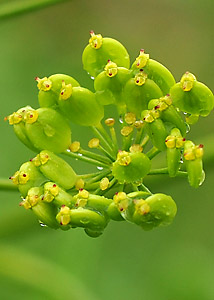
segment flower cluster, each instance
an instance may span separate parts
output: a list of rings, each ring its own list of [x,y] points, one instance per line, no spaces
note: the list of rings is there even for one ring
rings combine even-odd
[[[185,139],[190,127],[201,116],[207,116],[214,107],[214,97],[209,88],[197,80],[193,74],[186,72],[177,84],[169,69],[152,59],[142,49],[130,67],[130,57],[122,44],[111,38],[105,38],[92,32],[89,42],[82,54],[83,67],[94,81],[94,92],[82,87],[71,75],[57,74],[42,78],[36,77],[37,85],[39,90],[38,97],[40,108],[34,109],[30,106],[23,107],[6,118],[13,127],[16,135],[25,145],[36,153],[35,157],[22,165],[18,171],[10,178],[17,185],[22,197],[21,206],[34,212],[42,223],[52,228],[66,230],[71,228],[82,227],[89,236],[94,237],[101,235],[110,220],[121,221],[125,220],[138,225],[145,230],[171,223],[176,214],[177,208],[171,196],[159,193],[153,195],[144,183],[145,176],[155,174],[167,174],[171,177],[186,176],[191,186],[196,188],[201,185],[205,177],[202,163],[203,145],[195,145],[192,141]],[[82,148],[80,141],[72,141],[71,134],[72,123],[90,127],[95,137],[88,141],[88,149]],[[64,154],[71,158],[98,166],[99,171],[89,174],[77,175],[70,164],[57,155]],[[161,169],[151,169],[151,160],[161,152],[166,152],[167,166]],[[110,117],[104,120],[104,107],[112,104],[118,112],[118,119]]]

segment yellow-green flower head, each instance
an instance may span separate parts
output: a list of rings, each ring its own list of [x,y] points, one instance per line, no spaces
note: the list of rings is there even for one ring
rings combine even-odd
[[[113,77],[117,75],[118,69],[117,64],[113,62],[110,60],[108,60],[108,62],[105,67],[104,70],[106,71],[106,75],[109,77]]]
[[[26,123],[31,124],[37,121],[38,117],[38,112],[35,110],[30,110],[32,111],[27,111],[24,116],[24,119]]]
[[[185,160],[194,160],[198,158],[202,158],[203,157],[204,149],[203,151],[203,146],[201,143],[200,145],[194,146],[185,150],[184,155]]]
[[[37,85],[38,89],[44,91],[49,91],[51,89],[52,85],[51,79],[50,81],[47,77],[45,77],[41,79],[38,77],[37,77],[34,79],[38,82]]]
[[[184,91],[189,91],[193,88],[194,84],[195,81],[196,83],[196,78],[192,73],[188,72],[186,72],[182,77],[180,81],[181,87]]]
[[[97,49],[99,49],[102,45],[103,39],[101,34],[97,34],[97,35],[93,32],[95,31],[90,31],[91,38],[89,40],[89,44],[90,44],[92,48]]]
[[[113,200],[117,207],[120,212],[121,212],[125,211],[128,207],[129,203],[129,199],[127,197],[126,193],[122,192],[118,192],[114,195]]]
[[[16,171],[14,175],[9,178],[13,181],[13,183],[17,185],[22,184],[24,184],[28,182],[30,178],[29,174],[25,172]]]
[[[169,94],[165,96],[160,98],[158,103],[156,107],[155,105],[155,109],[157,109],[161,111],[167,110],[166,109],[172,104],[172,100]]]
[[[150,110],[146,110],[142,112],[143,118],[143,120],[147,123],[152,123],[155,119],[159,118],[160,114],[158,110],[154,109]]]
[[[133,80],[135,80],[135,84],[139,86],[143,86],[141,85],[145,84],[146,81],[148,76],[143,70],[142,68],[140,71],[140,72],[135,75],[135,79]]]
[[[149,59],[149,54],[145,54],[145,53],[144,49],[141,49],[140,52],[139,56],[136,58],[135,62],[135,66],[140,69],[144,67],[147,63]]]
[[[67,100],[72,94],[72,86],[71,84],[67,84],[66,86],[64,79],[62,82],[62,87],[60,93],[60,99],[63,100]]]
[[[15,112],[4,119],[6,120],[4,121],[8,120],[10,125],[12,125],[20,123],[22,120],[22,114],[18,113],[19,112]]]

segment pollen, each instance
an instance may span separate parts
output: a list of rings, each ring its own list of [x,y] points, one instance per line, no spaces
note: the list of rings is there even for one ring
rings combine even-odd
[[[88,191],[84,189],[80,189],[79,192],[78,197],[85,198],[83,199],[88,199],[89,195],[89,192]]]
[[[130,125],[133,125],[131,124],[135,123],[136,119],[136,115],[134,113],[130,112],[128,113],[126,113],[125,116],[125,122]]]
[[[119,164],[119,165],[124,166],[128,166],[131,162],[131,158],[129,153],[125,151],[119,151],[117,156],[117,160]]]
[[[105,124],[109,127],[110,127],[114,126],[115,122],[115,119],[113,118],[108,118],[105,120]]]
[[[83,189],[85,184],[84,180],[81,178],[77,180],[75,184],[75,188],[78,190]]]
[[[121,135],[126,137],[130,135],[133,131],[134,128],[130,126],[125,126],[121,129],[120,133],[121,131]]]
[[[143,151],[143,147],[141,145],[137,144],[133,144],[129,149],[131,153],[138,153]]]

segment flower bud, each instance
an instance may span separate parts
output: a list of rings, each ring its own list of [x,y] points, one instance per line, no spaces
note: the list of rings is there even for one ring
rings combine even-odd
[[[72,167],[65,161],[64,160],[53,153],[47,150],[43,150],[32,161],[36,163],[36,165],[39,165],[39,168],[43,175],[47,177],[48,179],[53,181],[57,183],[58,185],[67,190],[72,188],[75,184],[76,180],[76,175]]]
[[[49,78],[45,77],[41,79],[37,77],[36,76],[36,81],[38,82],[37,86],[39,90],[38,98],[39,100],[40,107],[53,107],[57,105],[57,102],[62,89],[63,84],[64,85],[71,85],[75,87],[79,86],[79,84],[75,79],[70,76],[62,74],[54,74],[49,77]]]
[[[91,32],[91,37],[88,44],[84,50],[82,57],[83,67],[91,76],[96,77],[99,73],[103,71],[107,61],[110,60],[118,65],[118,67],[124,67],[129,69],[130,65],[130,59],[126,49],[121,43],[114,39],[110,38],[103,38],[100,34],[96,35],[92,30]]]
[[[49,108],[40,108],[27,115],[26,114],[25,122],[26,122],[25,126],[27,135],[30,141],[32,142],[33,146],[39,150],[46,149],[58,153],[62,152],[69,148],[71,141],[71,130],[69,125],[66,119],[58,112],[53,109]],[[31,119],[35,120],[32,123]]]
[[[200,82],[196,81],[196,80],[193,74],[188,73],[183,76],[180,82],[176,84],[171,88],[170,93],[174,105],[184,112],[195,115],[207,116],[210,113],[214,106],[214,97],[212,92],[207,86]]]
[[[151,165],[151,161],[149,159],[144,153],[138,152],[129,153],[124,151],[118,153],[117,159],[113,164],[112,173],[115,178],[121,183],[133,183],[137,181],[141,181],[148,173],[150,170]]]
[[[150,196],[145,200],[134,200],[135,206],[135,210],[133,216],[133,222],[140,226],[145,230],[150,230],[155,227],[160,226],[166,226],[170,224],[173,220],[176,214],[177,210],[177,209],[176,205],[174,201],[171,197],[164,194],[155,194],[151,196]]]
[[[20,168],[11,178],[13,180],[14,184],[18,184],[18,188],[22,196],[24,197],[26,196],[29,189],[35,186],[39,186],[47,180],[43,175],[33,163],[34,162],[29,161],[29,162],[24,163]]]
[[[102,106],[98,103],[95,97],[95,94],[89,90],[85,88],[79,87],[74,87],[71,94],[69,98],[65,99],[60,97],[58,101],[59,107],[66,117],[74,123],[84,126],[96,126],[102,119],[104,115],[104,110]]]
[[[135,114],[137,118],[139,118],[142,111],[147,109],[148,105],[148,102],[152,99],[159,98],[162,96],[162,92],[158,86],[153,80],[145,78],[144,82],[140,86],[138,82],[139,80],[139,75],[137,74],[135,79],[133,78],[129,79],[126,84],[124,88],[124,95],[123,93],[124,100],[127,106],[128,111],[129,111]]]

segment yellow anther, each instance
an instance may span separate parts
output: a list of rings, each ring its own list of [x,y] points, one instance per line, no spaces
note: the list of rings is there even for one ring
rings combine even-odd
[[[193,87],[194,83],[196,80],[196,78],[192,73],[186,72],[182,77],[180,81],[181,86],[184,91],[190,91]]]
[[[89,44],[90,44],[92,48],[97,49],[99,49],[102,45],[102,43],[103,39],[101,34],[95,35],[96,34],[92,31],[89,33],[91,34],[91,38],[89,40]]]
[[[141,120],[137,120],[139,121],[135,121],[134,126],[137,130],[140,130],[143,126],[143,121]]]
[[[52,85],[51,79],[50,81],[47,77],[45,77],[41,79],[38,77],[35,78],[38,83],[37,86],[39,90],[45,91],[49,91],[51,89]]]
[[[102,190],[106,190],[109,186],[109,179],[106,177],[102,178],[102,180],[100,182],[100,189]]]
[[[47,190],[44,194],[43,201],[50,203],[51,202],[54,200],[54,195],[53,195],[48,191]]]
[[[78,152],[80,149],[80,142],[79,141],[75,141],[72,143],[71,144],[69,147],[69,148],[71,151],[72,152]]]
[[[196,156],[195,158],[195,154],[193,150],[193,149],[189,149],[184,152],[184,156],[185,160],[195,160]]]
[[[134,128],[130,126],[125,126],[121,129],[120,133],[121,131],[121,135],[125,136],[129,136],[133,131]]]
[[[105,124],[110,127],[114,126],[115,122],[115,119],[113,118],[109,118],[105,120]]]
[[[59,186],[56,184],[51,182],[47,182],[49,183],[46,183],[44,188],[45,192],[48,192],[55,197],[56,196],[59,194]]]
[[[60,212],[57,214],[56,218],[58,222],[62,225],[68,225],[70,223],[71,219],[70,210],[71,212],[70,208],[64,205],[61,208]]]
[[[66,86],[64,79],[62,82],[62,87],[60,93],[60,99],[63,100],[67,100],[72,94],[72,86],[71,84],[67,84]]]
[[[31,160],[36,167],[39,167],[41,165],[40,156],[39,154]]]
[[[201,158],[203,155],[204,154],[203,145],[199,145],[197,146],[196,146],[195,150],[195,154],[196,158]]]
[[[78,190],[83,189],[85,184],[84,180],[81,178],[77,180],[75,184],[75,188]]]
[[[129,149],[131,153],[142,152],[143,151],[143,147],[139,144],[133,144]]]
[[[25,172],[19,172],[19,179],[18,177],[19,184],[24,184],[28,182],[30,178],[29,174]]]
[[[117,159],[118,163],[122,166],[128,166],[131,162],[131,158],[129,153],[125,151],[119,151],[117,155]]]
[[[79,199],[80,198],[88,199],[89,195],[89,192],[88,191],[84,189],[80,189],[78,195]]]
[[[48,154],[43,151],[43,152],[39,154],[40,161],[43,166],[50,158]]]
[[[153,110],[149,110],[145,112],[143,120],[148,123],[152,123],[155,119],[159,117],[159,112],[156,110],[157,111]]]
[[[100,140],[97,138],[92,138],[88,143],[88,147],[91,148],[98,148],[100,143]]]
[[[150,207],[148,203],[144,200],[142,199],[138,199],[140,200],[134,200],[136,212],[140,214],[140,215],[144,215],[150,212]]]
[[[144,67],[147,63],[149,59],[149,54],[145,54],[144,50],[142,48],[140,51],[140,55],[136,58],[135,62],[135,66],[140,69]]]
[[[39,201],[41,197],[39,190],[39,188],[35,187],[33,188],[31,188],[28,192],[28,194],[26,198],[26,202],[27,200],[31,206],[32,207],[36,205]]]
[[[116,204],[118,209],[120,212],[125,211],[128,207],[129,203],[129,199],[127,197],[126,193],[122,192],[119,192],[115,194],[113,198],[114,203]]]
[[[130,125],[133,125],[131,124],[135,123],[136,119],[136,115],[134,113],[130,112],[125,114],[125,118],[124,118],[126,123]]]
[[[19,205],[24,207],[26,209],[30,209],[31,207],[30,203],[25,199],[24,201],[23,199],[22,203],[21,201]]]
[[[113,77],[116,76],[116,75],[118,71],[117,64],[109,60],[104,69],[106,71],[106,75],[109,77]]]
[[[38,112],[36,110],[32,110],[25,113],[27,114],[24,115],[24,119],[26,123],[31,124],[37,121],[38,117]]]
[[[135,75],[135,79],[133,80],[135,80],[135,84],[139,86],[141,86],[145,83],[147,79],[147,74],[143,71],[141,71]]]
[[[14,182],[12,183],[18,185],[19,183],[19,173],[21,172],[17,171],[16,171],[14,175],[9,178]]]
[[[176,148],[180,148],[184,146],[185,138],[181,137],[177,137],[176,140]]]
[[[88,201],[88,199],[81,198],[77,198],[75,205],[77,207],[85,207]]]
[[[162,97],[161,96],[160,101],[163,102],[168,105],[168,106],[172,104],[172,100],[170,96],[171,95],[166,95]]]
[[[167,147],[167,148],[172,149],[176,147],[176,137],[174,136],[168,136],[165,141],[165,143]]]

